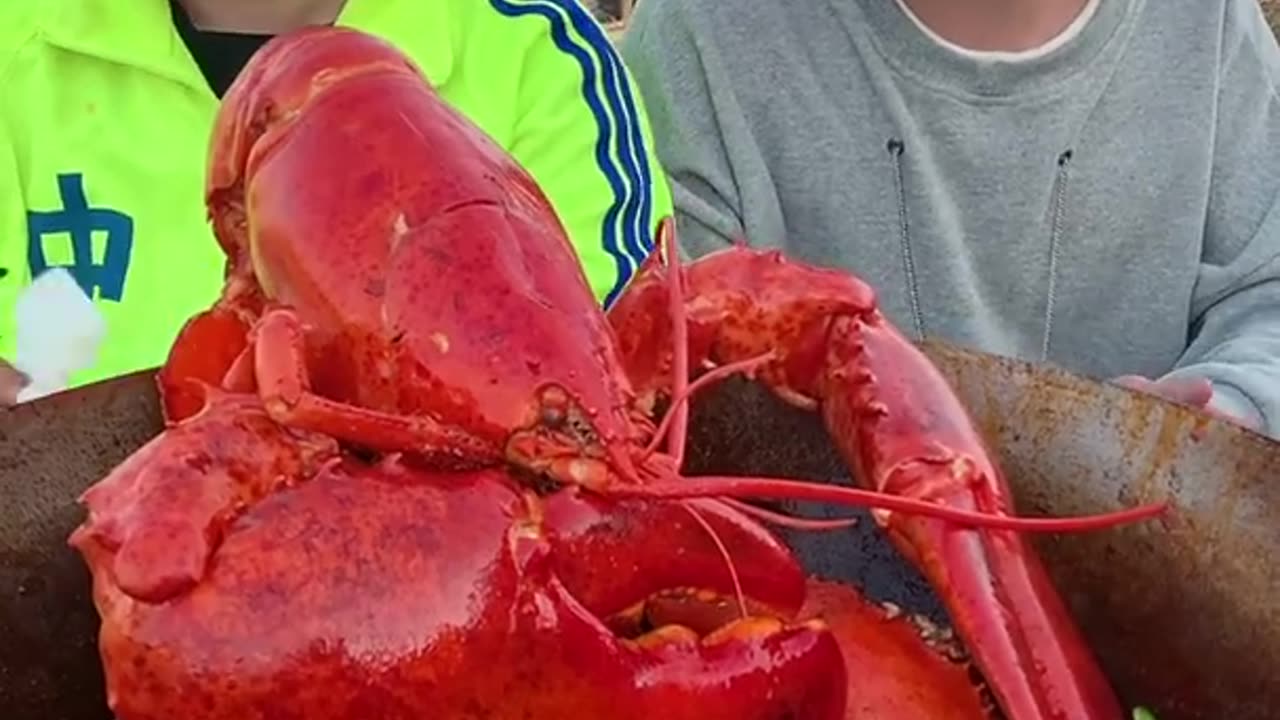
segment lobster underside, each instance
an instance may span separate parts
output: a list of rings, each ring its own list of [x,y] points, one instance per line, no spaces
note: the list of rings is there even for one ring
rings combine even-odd
[[[779,720],[978,718],[1116,720],[1120,708],[1022,532],[1101,528],[1158,514],[1159,505],[1090,518],[1015,517],[1008,487],[965,411],[935,368],[878,312],[872,289],[852,275],[737,246],[682,267],[669,219],[663,242],[607,315],[599,309],[552,206],[518,163],[440,98],[406,57],[377,39],[348,29],[312,28],[271,40],[250,62],[225,98],[211,142],[206,201],[229,268],[222,298],[183,329],[159,378],[170,426],[82,497],[90,516],[71,538],[92,571],[110,705],[120,720],[443,718],[707,718]],[[735,371],[752,375],[789,403],[819,413],[862,489],[775,479],[682,476],[689,398],[698,388]],[[785,517],[751,503],[769,497],[874,507],[875,520],[940,593],[958,638],[805,573],[763,522],[813,529],[847,525]]]

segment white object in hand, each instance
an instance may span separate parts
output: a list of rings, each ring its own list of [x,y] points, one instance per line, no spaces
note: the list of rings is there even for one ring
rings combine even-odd
[[[96,362],[98,349],[106,332],[105,320],[68,271],[63,268],[53,268],[39,275],[20,295],[16,304],[16,350],[15,367],[26,375],[31,382],[18,393],[17,401],[21,403],[66,389],[71,374],[90,367]]]

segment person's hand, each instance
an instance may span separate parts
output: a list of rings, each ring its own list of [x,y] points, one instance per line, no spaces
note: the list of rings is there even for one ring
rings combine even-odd
[[[1212,383],[1205,378],[1177,377],[1154,380],[1136,375],[1126,375],[1115,378],[1110,382],[1130,389],[1158,396],[1170,401],[1199,409],[1217,417],[1255,430],[1259,428],[1260,423],[1256,418],[1246,417],[1225,410],[1214,405],[1215,394]]]
[[[7,407],[16,404],[18,394],[29,381],[26,375],[19,371],[6,361],[0,359],[0,407]]]
[[[1125,375],[1112,380],[1113,383],[1134,390],[1158,396],[1174,402],[1206,410],[1213,396],[1213,388],[1211,382],[1203,378],[1178,377],[1154,380],[1138,375]]]

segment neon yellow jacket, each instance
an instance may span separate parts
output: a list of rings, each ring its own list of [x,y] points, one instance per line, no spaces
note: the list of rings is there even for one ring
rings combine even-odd
[[[218,101],[174,29],[167,0],[16,0],[0,2],[0,357],[14,358],[14,305],[19,290],[44,268],[67,265],[106,317],[107,335],[95,367],[71,379],[77,385],[159,365],[185,319],[214,302],[221,288],[224,261],[207,222],[203,198],[204,156]],[[652,246],[658,220],[672,212],[669,191],[652,152],[652,143],[639,96],[600,25],[574,0],[350,0],[337,23],[379,35],[412,56],[444,96],[517,158],[539,182],[564,221],[599,299],[611,301]]]

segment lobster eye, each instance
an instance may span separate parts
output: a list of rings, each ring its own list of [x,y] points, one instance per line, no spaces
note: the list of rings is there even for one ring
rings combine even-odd
[[[563,425],[566,419],[566,415],[563,407],[557,406],[543,406],[540,411],[540,416],[541,424],[552,429],[558,429]]]
[[[566,422],[570,401],[568,393],[562,388],[555,385],[544,387],[539,396],[539,414],[540,420],[543,425],[557,430]]]

